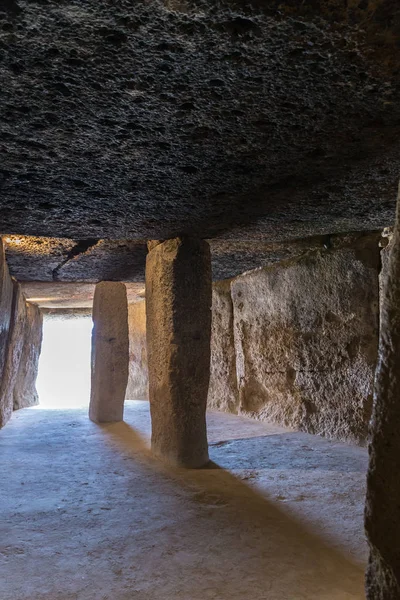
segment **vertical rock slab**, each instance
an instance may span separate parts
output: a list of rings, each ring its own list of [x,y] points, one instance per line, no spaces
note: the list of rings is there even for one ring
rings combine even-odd
[[[11,317],[13,297],[13,284],[10,276],[5,258],[4,247],[0,237],[0,378],[2,375],[7,353],[7,347],[9,332]]]
[[[123,417],[124,401],[128,379],[129,365],[129,348],[128,315],[126,287],[123,283],[103,282],[96,285],[93,303],[92,359],[91,366],[92,371],[91,380],[91,395],[89,409],[89,418],[96,423],[121,421]]]
[[[128,305],[129,350],[129,375],[125,398],[128,400],[148,400],[148,374],[147,353],[146,330],[146,302],[143,300]]]
[[[13,280],[13,298],[6,357],[0,388],[0,396],[1,400],[0,411],[0,427],[4,425],[12,415],[13,409],[13,400],[14,390],[17,380],[22,352],[24,344],[24,339],[26,316],[26,311],[25,298],[18,283]]]
[[[8,379],[9,375],[6,366],[8,359],[10,332],[12,324],[14,288],[8,269],[5,258],[3,242],[0,237],[0,428],[4,425],[11,416],[12,408],[10,409],[7,392],[8,388]]]
[[[239,399],[236,371],[236,360],[233,327],[233,307],[230,288],[231,280],[214,282],[212,289],[212,318],[210,379],[207,404],[208,408],[237,414]]]
[[[372,407],[372,392],[377,353],[379,308],[379,287],[378,282],[379,252],[377,236],[361,238],[354,246],[313,252],[299,259],[282,262],[271,267],[259,269],[239,277],[232,282],[232,296],[234,308],[234,327],[240,406],[240,412],[249,416],[333,438],[365,445],[368,434],[368,425]]]
[[[23,343],[17,376],[13,391],[13,406],[14,410],[30,407],[38,404],[39,400],[36,388],[36,382],[42,341],[43,329],[43,316],[39,307],[26,301],[25,308],[25,314],[24,329],[22,333],[23,339]]]
[[[378,362],[375,381],[373,414],[371,425],[372,438],[369,449],[370,460],[368,473],[365,518],[366,531],[370,549],[369,563],[366,579],[366,592],[368,600],[394,600],[400,598],[400,416],[400,202],[398,199],[396,225],[391,246],[382,304]]]
[[[209,246],[205,241],[189,238],[175,238],[153,246],[146,259],[146,292],[147,336],[149,375],[149,394],[152,424],[152,448],[155,454],[174,465],[191,468],[199,468],[208,462],[208,449],[205,418],[210,368],[211,302],[211,260]]]

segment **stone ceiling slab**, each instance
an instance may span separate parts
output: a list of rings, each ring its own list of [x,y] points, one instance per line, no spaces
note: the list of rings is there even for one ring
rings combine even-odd
[[[15,236],[5,236],[6,259],[11,273],[20,282],[32,282],[65,283],[70,282],[95,283],[101,281],[120,281],[143,284],[145,277],[146,246],[144,242],[96,240],[76,240]],[[210,239],[213,280],[219,280],[231,278],[253,269],[269,265],[282,260],[299,256],[311,250],[341,246],[368,235],[368,231],[348,234],[315,236],[287,242],[268,242],[264,240],[244,240]],[[60,290],[75,289],[61,286]],[[78,288],[91,290],[93,286]],[[379,237],[379,232],[371,234]]]
[[[198,0],[135,1],[82,0],[11,0],[0,5],[0,136],[3,156],[0,172],[1,233],[79,239],[163,239],[184,233],[195,233],[206,239],[220,234],[231,239],[267,239],[271,242],[333,232],[379,228],[392,223],[400,154],[400,90],[398,44],[400,29],[400,9],[397,0],[299,2],[294,0],[261,2]],[[65,268],[65,278],[74,265]]]
[[[90,308],[92,307],[95,284],[87,283],[46,282],[21,282],[22,289],[28,301],[39,305],[40,307],[50,309],[71,309]],[[126,283],[128,302],[133,303],[143,298],[144,292],[144,283]]]

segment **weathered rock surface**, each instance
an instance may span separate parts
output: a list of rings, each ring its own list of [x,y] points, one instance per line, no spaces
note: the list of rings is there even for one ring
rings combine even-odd
[[[96,285],[93,303],[92,362],[91,393],[89,411],[89,418],[95,422],[114,422],[123,420],[123,413],[125,394],[128,380],[129,356],[128,311],[126,289],[124,284],[115,282],[102,282]]]
[[[397,41],[400,29],[398,0],[309,1],[187,0],[134,1],[80,0],[35,2],[9,0],[0,3],[1,57],[0,73],[2,162],[0,206],[3,232],[55,236],[61,234],[74,239],[94,238],[169,239],[181,232],[204,237],[239,226],[234,236],[249,240],[249,229],[271,239],[277,233],[287,238],[344,230],[369,229],[390,224],[394,214],[393,194],[398,176],[400,96]]]
[[[24,296],[18,283],[13,280],[13,298],[6,357],[0,388],[1,409],[0,414],[0,428],[8,421],[12,414],[13,410],[13,401],[14,389],[17,381],[22,351],[24,344],[24,338],[26,318],[26,306]]]
[[[148,399],[148,372],[147,353],[146,330],[146,302],[143,300],[138,302],[128,305],[129,348],[129,376],[126,391],[126,400],[141,400]]]
[[[66,306],[68,298],[71,298],[70,306],[76,305],[85,290],[94,290],[94,281],[123,281],[127,286],[128,302],[134,302],[138,298],[132,298],[131,290],[144,288],[146,243],[125,240],[74,240],[70,239],[7,235],[5,249],[10,274],[23,284],[28,294],[32,291],[35,296],[44,296],[48,303],[56,306],[58,301]],[[210,245],[213,280],[218,281],[234,277],[253,269],[300,256],[311,250],[317,250],[325,247],[336,248],[348,245],[350,240],[356,241],[364,232],[356,232],[340,234],[318,235],[300,239],[275,241],[255,233],[255,239],[240,240],[219,238],[207,240]],[[282,232],[277,231],[272,238],[282,239]],[[151,240],[148,244],[149,249],[161,240]],[[91,307],[93,293],[86,299]],[[63,288],[68,296],[63,297]]]
[[[38,305],[43,308],[52,309],[72,309],[88,308],[92,309],[95,286],[95,284],[78,282],[44,282],[37,281],[33,282],[22,282],[21,286],[28,300]],[[135,302],[142,298],[144,294],[144,283],[125,283],[128,302]]]
[[[13,285],[5,258],[3,242],[0,237],[0,378],[2,375],[7,353],[7,343],[9,334],[13,296]]]
[[[38,373],[38,367],[42,341],[43,327],[43,316],[39,308],[35,305],[27,302],[25,308],[25,314],[24,329],[22,333],[23,339],[23,344],[19,364],[18,373],[13,391],[13,407],[15,410],[32,406],[39,404],[39,400],[36,388],[36,381]]]
[[[377,367],[374,394],[374,406],[371,427],[370,460],[367,481],[367,492],[365,518],[366,530],[370,548],[370,557],[366,580],[367,600],[394,600],[400,597],[400,438],[399,434],[400,422],[400,205],[398,201],[398,215],[388,263],[387,274],[381,310],[381,320],[378,363]]]
[[[211,266],[209,245],[205,242],[191,238],[174,238],[156,246],[148,253],[146,265],[146,310],[149,375],[149,394],[152,423],[152,448],[155,454],[174,465],[193,468],[203,466],[208,460],[208,450],[205,418],[210,368],[211,304]]]
[[[270,268],[260,269],[237,278],[232,283],[232,296],[234,308],[234,326],[240,405],[240,413],[334,438],[364,444],[367,438],[368,424],[372,407],[372,388],[377,352],[379,304],[378,272],[379,260],[378,237],[368,235],[352,247],[314,252],[298,260],[284,262]]]
[[[233,306],[231,297],[230,280],[213,283],[212,292],[212,316],[211,349],[210,378],[207,405],[209,409],[222,410],[228,412],[237,413],[239,398],[236,371],[236,362],[233,327]]]
[[[387,281],[389,272],[390,260],[390,255],[394,240],[393,231],[393,227],[388,227],[383,230],[382,235],[380,242],[381,250],[380,254],[381,260],[381,269],[379,274],[380,296],[380,304],[382,308],[384,298],[385,288]]]
[[[0,427],[4,425],[11,415],[10,409],[6,393],[7,387],[7,374],[6,370],[10,333],[12,326],[13,302],[14,288],[5,259],[3,243],[0,237],[0,395]]]

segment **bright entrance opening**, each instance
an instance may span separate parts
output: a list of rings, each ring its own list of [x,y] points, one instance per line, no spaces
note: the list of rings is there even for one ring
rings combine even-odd
[[[90,398],[90,379],[91,375],[90,366],[92,320],[90,316],[67,318],[63,317],[45,316],[43,326],[43,339],[36,385],[39,397],[39,404],[37,408],[56,409],[79,408],[88,406]]]

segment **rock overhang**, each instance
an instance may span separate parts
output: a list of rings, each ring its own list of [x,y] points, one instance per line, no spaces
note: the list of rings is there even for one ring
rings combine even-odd
[[[231,241],[298,239],[309,235],[375,229],[392,223],[400,154],[399,135],[400,123],[398,37],[400,30],[399,9],[395,1],[355,1],[345,10],[340,2],[252,2],[196,0],[167,0],[156,2],[99,1],[35,2],[12,0],[0,7],[0,59],[2,155],[0,204],[3,232],[77,239],[163,239],[184,233]]]
[[[145,241],[119,240],[75,240],[64,238],[46,238],[26,236],[3,236],[7,261],[11,274],[20,282],[29,300],[47,308],[82,308],[91,306],[95,284],[101,281],[123,281],[127,286],[129,303],[139,300],[145,295],[145,267],[147,250]],[[383,244],[381,237],[382,231],[318,236],[285,242],[262,242],[257,240],[237,241],[210,239],[212,272],[214,281],[229,279],[256,268],[269,266],[280,261],[295,258],[317,250],[328,252],[337,248],[350,246],[362,248],[366,243]]]

